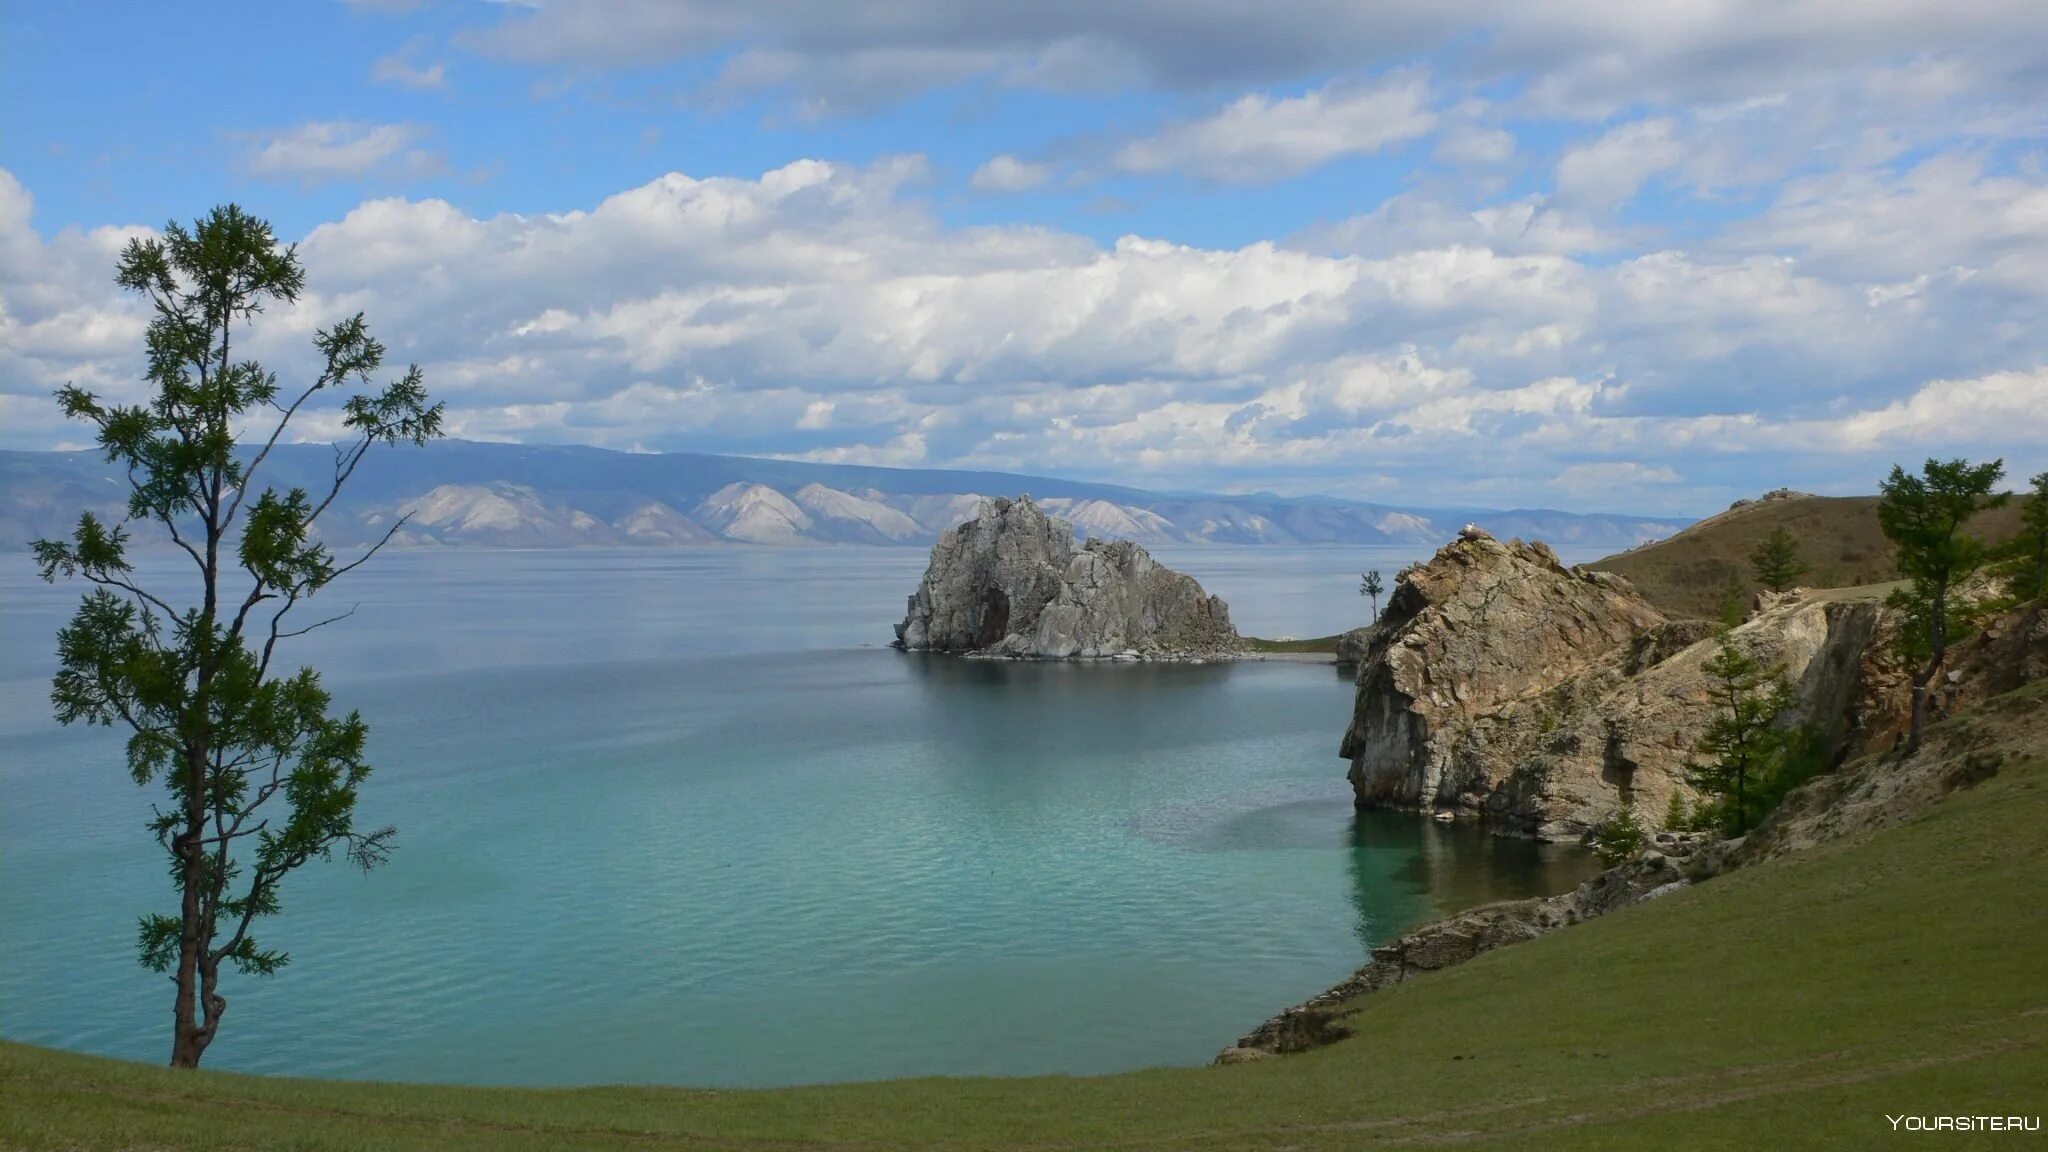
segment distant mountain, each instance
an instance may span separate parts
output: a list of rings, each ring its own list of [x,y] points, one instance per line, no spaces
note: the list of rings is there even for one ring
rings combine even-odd
[[[1132,539],[1144,544],[1438,544],[1474,521],[1502,537],[1532,537],[1573,548],[1623,548],[1670,536],[1688,520],[1534,510],[1422,509],[1309,496],[1164,494],[1117,486],[993,472],[883,468],[693,454],[630,454],[583,447],[524,446],[453,441],[373,453],[323,522],[323,533],[334,543],[358,543],[380,537],[401,515],[411,517],[394,542],[413,546],[446,545],[537,548],[628,545],[670,547],[733,543],[776,546],[824,544],[927,545],[945,530],[973,517],[982,498],[1029,494],[1084,535]],[[119,517],[127,487],[97,452],[0,452],[0,548],[21,548],[33,539],[65,533],[83,508]],[[332,476],[333,450],[326,445],[284,445],[263,466],[268,483],[317,490]]]

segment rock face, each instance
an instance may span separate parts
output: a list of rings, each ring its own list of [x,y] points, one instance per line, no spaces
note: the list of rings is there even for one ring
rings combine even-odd
[[[1878,751],[1793,790],[1767,819],[1746,837],[1718,841],[1709,833],[1656,833],[1637,855],[1560,896],[1490,904],[1426,924],[1371,952],[1371,961],[1343,983],[1265,1022],[1218,1057],[1216,1063],[1236,1063],[1313,1048],[1348,1036],[1356,999],[1425,973],[1453,967],[1482,954],[1684,889],[1739,867],[1920,818],[1946,796],[1994,778],[2010,761],[2038,758],[2048,745],[2048,607],[2038,602],[2004,612],[1956,649],[1945,702],[1954,710],[1929,728],[1922,748],[1910,755]],[[1845,726],[1869,722],[1855,713],[1878,694],[1851,673],[1857,663],[1884,663],[1868,648],[1883,621],[1870,601],[1829,602],[1796,593],[1766,598],[1755,618],[1734,633],[1740,643],[1778,645],[1781,654],[1821,640],[1796,682],[1818,711],[1842,707]],[[1707,644],[1697,642],[1654,664],[1665,668],[1700,655]],[[1633,643],[1625,659],[1635,660],[1671,638],[1652,632],[1650,643]]]
[[[1402,572],[1386,615],[1360,666],[1353,720],[1342,745],[1358,805],[1432,810],[1482,818],[1500,832],[1556,840],[1581,838],[1627,800],[1654,819],[1675,792],[1691,797],[1684,770],[1717,706],[1702,666],[1713,656],[1712,625],[1665,619],[1620,577],[1563,566],[1545,545],[1462,538],[1424,565]],[[1864,657],[1877,635],[1878,605],[1789,595],[1773,599],[1731,637],[1766,665],[1780,667],[1799,691],[1794,722],[1818,724],[1836,750],[1845,748],[1854,725]]]
[[[995,499],[982,504],[978,517],[945,533],[934,547],[928,569],[896,631],[896,645],[905,649],[1046,659],[1124,657],[1179,659],[1224,658],[1240,653],[1241,643],[1222,599],[1207,595],[1196,581],[1159,564],[1134,542],[1090,540],[1076,548],[1070,523],[1050,516],[1027,497],[1020,500]]]

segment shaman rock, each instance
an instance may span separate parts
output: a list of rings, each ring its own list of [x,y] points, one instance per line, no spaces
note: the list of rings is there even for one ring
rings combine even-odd
[[[997,499],[984,503],[977,518],[946,532],[933,549],[931,562],[896,631],[899,648],[983,655],[1056,659],[1137,656],[1155,659],[1204,659],[1236,656],[1242,647],[1222,599],[1208,595],[1195,580],[1157,563],[1143,548],[1130,541],[1074,543],[1071,524],[1048,515],[1027,497],[1020,500]]]

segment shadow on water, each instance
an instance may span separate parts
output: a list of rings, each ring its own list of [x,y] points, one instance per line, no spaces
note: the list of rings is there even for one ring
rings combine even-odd
[[[1603,870],[1596,857],[1579,846],[1496,836],[1468,823],[1444,824],[1406,812],[1354,811],[1349,831],[1354,871],[1354,905],[1359,915],[1359,934],[1370,945],[1388,940],[1376,906],[1389,883],[1414,893],[1426,902],[1417,921],[1446,916],[1490,902],[1555,895],[1567,891]]]

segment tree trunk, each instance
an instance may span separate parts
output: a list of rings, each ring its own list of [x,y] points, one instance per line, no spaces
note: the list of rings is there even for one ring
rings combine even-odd
[[[181,926],[174,1009],[174,1040],[170,1062],[173,1067],[197,1067],[213,1031],[199,1020],[200,965],[205,944],[203,932],[202,890],[205,880],[203,847],[207,750],[203,745],[190,745],[187,750],[187,770],[192,775],[187,800],[186,829],[175,841],[182,868]]]
[[[1931,688],[1945,661],[1946,639],[1946,606],[1947,588],[1945,583],[1937,586],[1932,604],[1932,619],[1930,625],[1931,655],[1928,665],[1913,681],[1911,716],[1906,751],[1909,755],[1918,750],[1921,745]]]

